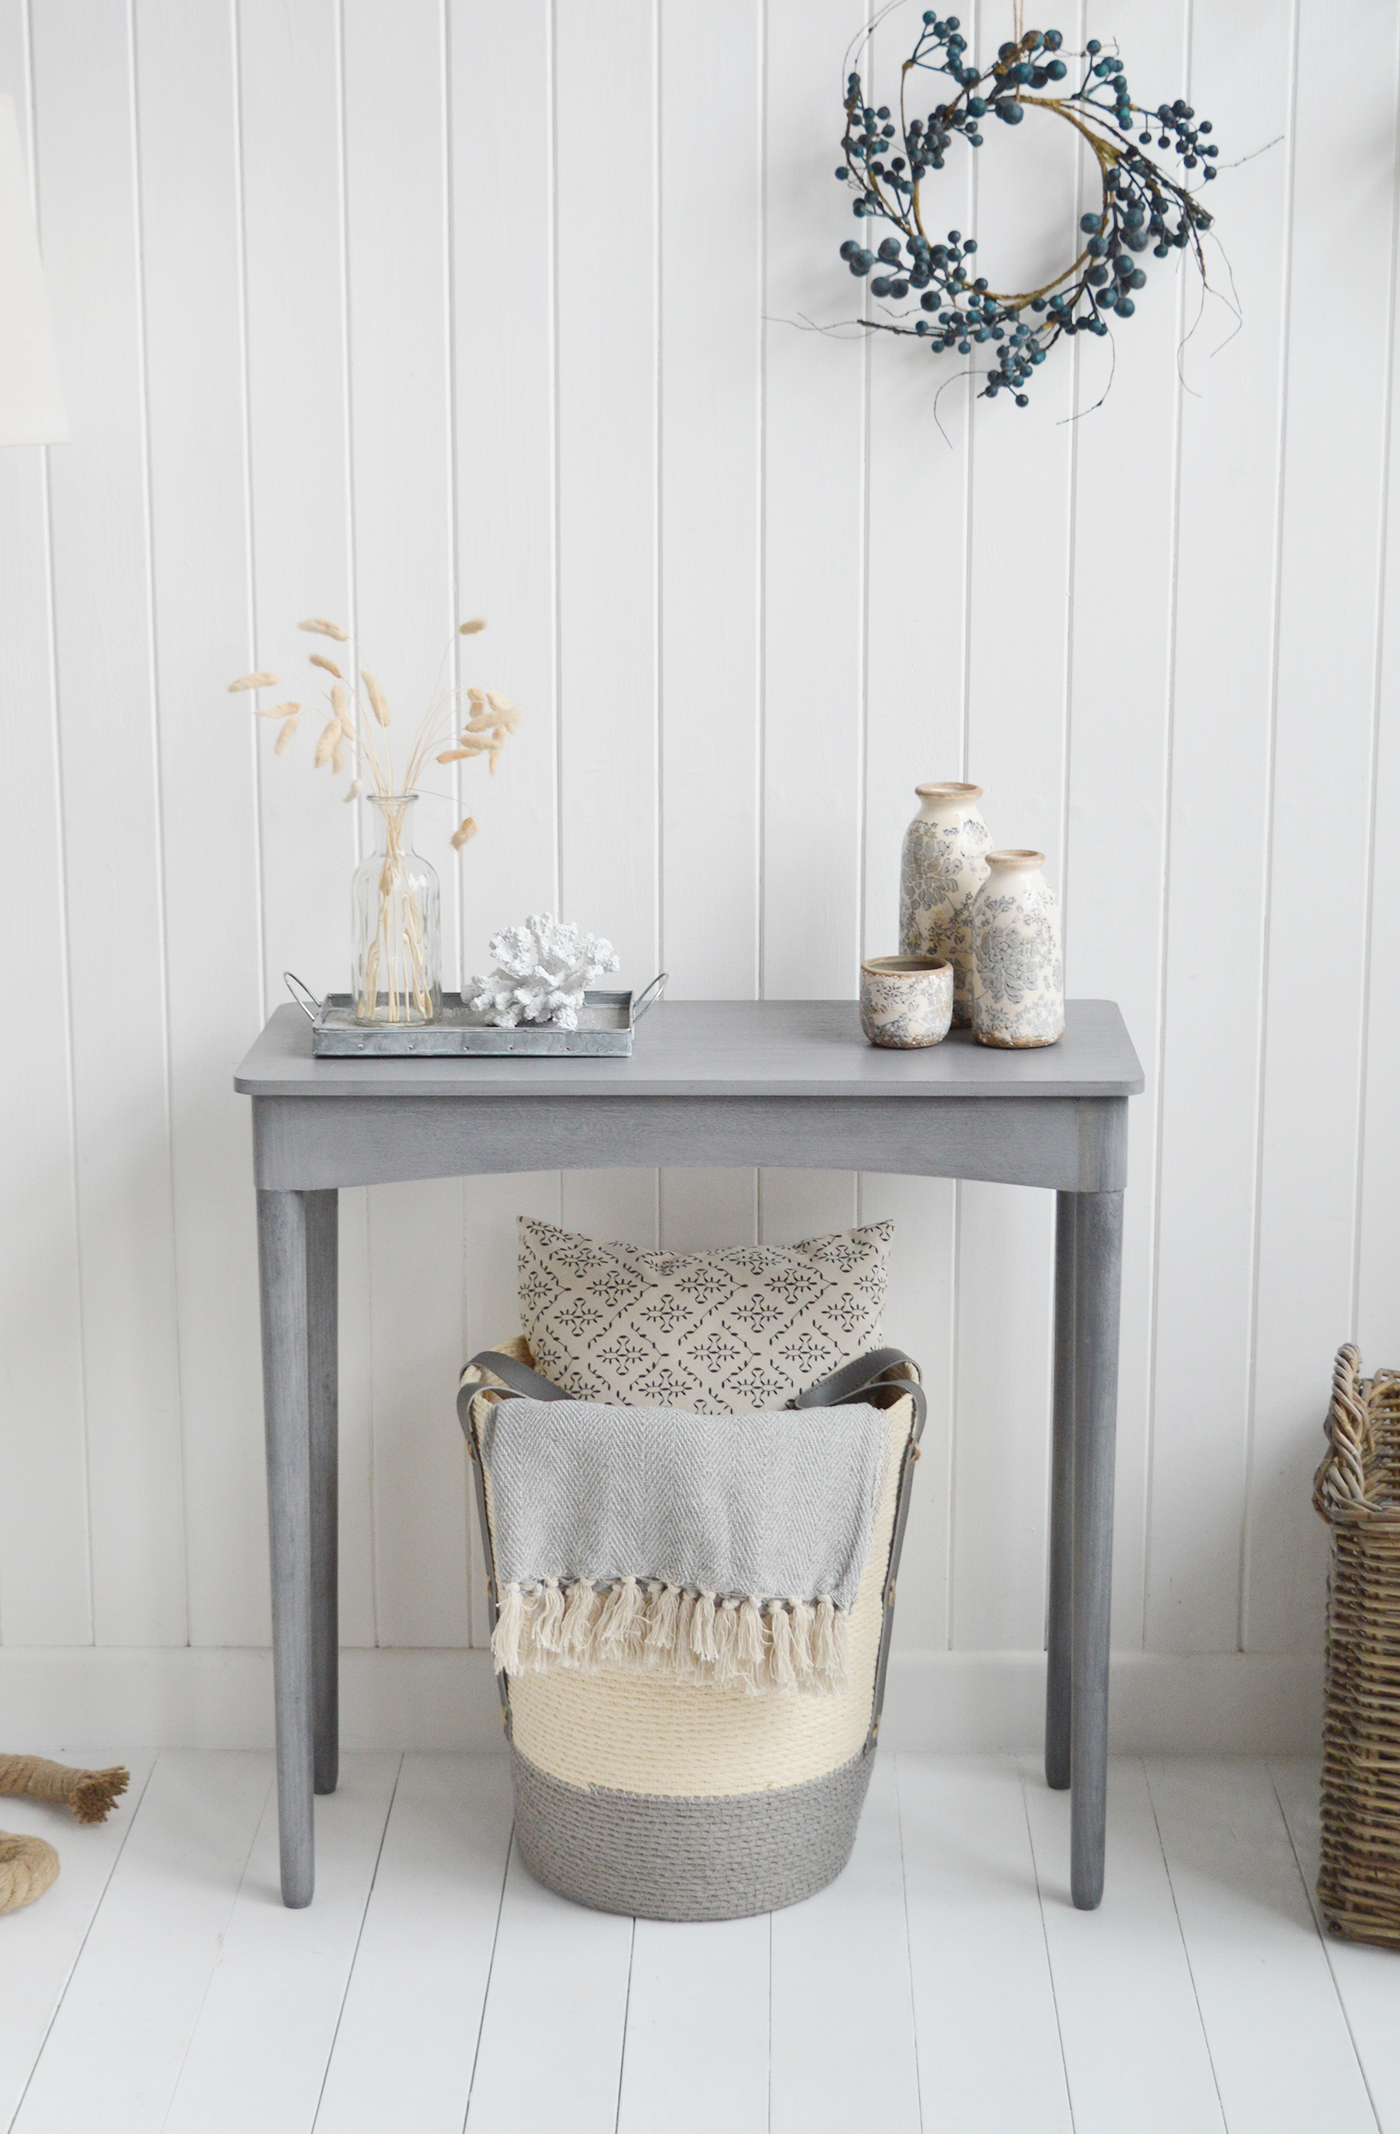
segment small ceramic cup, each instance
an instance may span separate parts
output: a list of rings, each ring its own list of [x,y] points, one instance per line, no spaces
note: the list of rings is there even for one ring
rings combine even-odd
[[[954,966],[945,959],[917,954],[868,959],[862,963],[860,1005],[862,1030],[869,1041],[876,1046],[903,1049],[926,1047],[942,1042],[951,1024],[954,995]]]

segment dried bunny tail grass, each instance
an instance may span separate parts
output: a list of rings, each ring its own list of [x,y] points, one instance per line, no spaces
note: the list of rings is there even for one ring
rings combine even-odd
[[[314,768],[319,769],[339,750],[341,739],[341,731],[339,719],[332,719],[325,727],[318,741],[314,758]]]
[[[496,772],[501,752],[500,747],[492,748],[490,755],[488,767],[489,771],[493,776]]]
[[[469,840],[477,834],[479,827],[473,818],[467,816],[452,835],[450,842],[455,849],[460,851]]]
[[[310,663],[328,672],[339,680],[343,679],[342,670],[330,659],[318,653],[309,656]]]
[[[347,707],[347,699],[345,689],[335,684],[331,691],[332,706],[338,718],[345,719]]]
[[[269,671],[258,671],[243,676],[228,685],[228,693],[236,693],[275,685],[281,679],[277,674]]]
[[[502,693],[489,690],[486,693],[488,701],[497,712],[508,712],[516,709],[511,700]]]
[[[499,723],[499,715],[490,709],[478,709],[466,725],[463,736],[491,732]]]
[[[352,802],[361,795],[364,789],[362,779],[356,776],[343,797],[346,803]]]
[[[476,634],[486,627],[485,618],[477,618],[468,621],[459,626],[459,634],[466,636]]]
[[[480,685],[474,684],[468,686],[466,693],[471,703],[479,709],[485,706],[487,699],[487,691]]]
[[[280,731],[276,742],[274,751],[275,755],[280,756],[288,746],[296,733],[299,722],[297,715],[287,718]]]
[[[343,733],[338,727],[336,742],[332,751],[331,764],[333,775],[338,776],[342,774],[345,768],[345,756],[342,744],[344,737]]]
[[[446,763],[475,757],[490,750],[490,742],[484,739],[479,740],[474,737],[463,736],[461,744],[438,754],[435,759],[438,763]]]
[[[298,624],[298,628],[307,633],[322,635],[339,642],[346,642],[349,638],[349,632],[341,626],[322,617],[305,619]]]
[[[381,726],[386,727],[390,724],[390,713],[381,688],[376,678],[367,670],[361,669],[362,676],[374,715]]]
[[[301,708],[299,702],[287,701],[272,707],[253,707],[254,716],[285,719],[298,713]]]

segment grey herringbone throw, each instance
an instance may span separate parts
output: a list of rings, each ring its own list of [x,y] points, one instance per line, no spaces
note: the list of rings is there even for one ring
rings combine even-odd
[[[510,1672],[614,1664],[665,1667],[684,1679],[760,1691],[837,1687],[844,1675],[845,1620],[860,1583],[886,1478],[888,1419],[871,1404],[726,1415],[513,1397],[493,1404],[481,1427],[482,1455],[490,1484],[492,1540],[501,1611],[493,1643],[498,1665]]]

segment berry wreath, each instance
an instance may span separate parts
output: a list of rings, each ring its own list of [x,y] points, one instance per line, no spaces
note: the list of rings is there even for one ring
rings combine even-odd
[[[1143,152],[1151,146],[1172,151],[1185,169],[1214,180],[1217,146],[1202,139],[1213,130],[1183,99],[1151,109],[1131,102],[1122,60],[1088,41],[1080,86],[1061,94],[1040,94],[1069,76],[1059,30],[1031,31],[1001,46],[995,63],[985,74],[969,63],[958,17],[925,12],[915,50],[902,64],[898,124],[887,107],[866,105],[859,72],[848,75],[842,165],[834,175],[854,192],[854,215],[883,218],[904,235],[885,237],[874,253],[850,239],[839,248],[854,277],[870,279],[873,296],[901,300],[916,292],[925,317],[861,320],[872,329],[917,336],[935,351],[971,355],[976,344],[991,344],[996,359],[980,397],[994,398],[1005,388],[1025,407],[1025,386],[1061,335],[1108,333],[1108,317],[1129,318],[1146,275],[1137,258],[1190,248],[1205,279],[1201,238],[1214,219],[1195,197]],[[1069,123],[1090,146],[1098,164],[1102,194],[1100,212],[1082,215],[1083,248],[1070,266],[1036,291],[1002,295],[969,273],[977,241],[951,229],[945,241],[929,242],[920,211],[920,184],[929,172],[941,171],[955,137],[981,148],[983,118],[1019,125],[1031,105]],[[919,70],[947,76],[957,92],[923,118],[904,115],[910,75]]]

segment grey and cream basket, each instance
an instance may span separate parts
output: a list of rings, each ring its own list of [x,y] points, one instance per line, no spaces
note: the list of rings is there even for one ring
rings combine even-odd
[[[693,1921],[739,1917],[792,1905],[826,1887],[848,1862],[872,1769],[885,1685],[898,1565],[926,1407],[917,1366],[897,1350],[879,1350],[836,1373],[800,1403],[837,1406],[858,1398],[882,1409],[890,1443],[885,1484],[848,1630],[846,1684],[833,1694],[754,1698],[622,1668],[499,1676],[514,1784],[517,1846],[523,1863],[540,1882],[591,1908],[650,1918]],[[479,1437],[485,1403],[508,1396],[507,1371],[524,1392],[532,1354],[522,1337],[475,1357],[463,1373],[457,1408],[471,1455],[495,1627],[497,1590],[489,1488]]]
[[[1314,1506],[1332,1530],[1328,1597],[1320,1868],[1317,1887],[1320,1909],[1332,1934],[1400,1948],[1400,1372],[1384,1371],[1363,1380],[1358,1350],[1349,1344],[1338,1352],[1326,1429],[1329,1448],[1315,1479]]]

